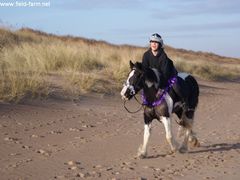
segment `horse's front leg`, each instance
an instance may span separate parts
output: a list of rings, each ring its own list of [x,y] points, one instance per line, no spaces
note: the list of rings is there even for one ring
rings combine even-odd
[[[140,146],[138,150],[138,157],[143,158],[147,157],[147,147],[148,143],[151,133],[151,128],[152,118],[146,114],[149,114],[145,112],[144,113],[144,131],[143,140],[143,144],[141,145]],[[146,109],[145,110],[146,112]]]
[[[164,125],[166,133],[166,137],[167,141],[169,144],[171,148],[172,153],[173,152],[176,152],[177,150],[177,144],[173,136],[171,126],[171,119],[167,117],[162,117],[161,120]]]
[[[151,123],[147,123],[149,124],[145,124],[144,127],[144,133],[143,144],[141,145],[140,146],[138,150],[138,157],[143,158],[147,157],[147,147],[151,133]]]

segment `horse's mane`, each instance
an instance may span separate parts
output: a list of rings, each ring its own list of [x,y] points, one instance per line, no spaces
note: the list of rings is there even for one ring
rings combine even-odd
[[[139,71],[143,71],[142,64],[143,63],[138,62],[137,61],[134,65],[136,69],[141,70]]]
[[[148,68],[144,69],[143,70],[142,63],[138,62],[137,61],[134,65],[135,68],[140,71],[144,73],[145,80],[149,80],[147,81],[151,82],[155,83],[153,82],[158,82],[158,78],[157,78],[155,73],[154,72],[152,68]]]
[[[142,73],[143,73],[144,77],[143,75],[144,79],[144,82],[147,83],[148,88],[149,87],[153,85],[154,84],[156,89],[157,88],[158,88],[159,79],[158,74],[156,74],[155,70],[151,68],[143,68],[142,63],[138,62],[137,61],[134,65],[134,68]]]

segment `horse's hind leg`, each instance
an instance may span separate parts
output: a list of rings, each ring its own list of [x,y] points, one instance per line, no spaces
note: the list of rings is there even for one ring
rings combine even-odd
[[[164,125],[166,133],[166,138],[171,148],[172,153],[173,152],[176,152],[177,150],[177,144],[172,134],[171,125],[171,119],[166,117],[162,117],[161,120]]]
[[[147,147],[151,133],[151,123],[147,124],[145,124],[144,127],[144,132],[143,145],[140,146],[138,150],[138,157],[143,158],[145,158],[147,155]]]
[[[180,148],[179,149],[180,152],[184,153],[188,151],[188,141],[190,136],[191,130],[189,128],[185,128],[184,126],[184,139],[182,144]]]
[[[199,143],[197,139],[194,134],[192,128],[193,130],[194,116],[194,111],[190,112],[187,112],[183,113],[182,120],[183,120],[183,124],[181,126],[182,130],[184,134],[184,139],[180,149],[179,148],[180,152],[187,152],[188,150],[188,145],[190,144],[192,146],[199,146]]]
[[[186,127],[188,128],[190,133],[189,134],[188,140],[188,144],[192,146],[193,147],[199,147],[200,145],[200,144],[196,136],[195,137],[195,133],[193,131],[194,115],[194,111],[189,111],[187,112],[186,113],[186,117],[188,117],[191,119],[187,122],[189,122],[189,125]]]

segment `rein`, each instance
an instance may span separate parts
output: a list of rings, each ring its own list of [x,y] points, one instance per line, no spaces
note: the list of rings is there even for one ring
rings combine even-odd
[[[130,111],[126,106],[126,104],[127,100],[124,101],[124,107],[127,112],[132,114],[136,113],[140,111],[144,105],[137,99],[135,95],[134,94],[134,98],[138,103],[139,105],[140,103],[141,107],[135,111]]]

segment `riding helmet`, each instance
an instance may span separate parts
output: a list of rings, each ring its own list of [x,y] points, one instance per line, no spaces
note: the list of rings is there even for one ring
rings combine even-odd
[[[150,43],[151,41],[158,42],[161,46],[162,48],[163,46],[163,42],[162,37],[157,33],[155,33],[151,35],[150,38]]]

